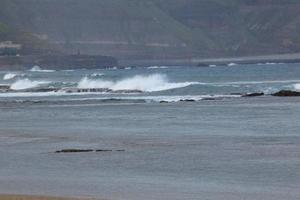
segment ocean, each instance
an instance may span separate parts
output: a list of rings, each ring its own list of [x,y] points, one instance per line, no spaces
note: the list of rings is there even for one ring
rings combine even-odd
[[[156,66],[140,68],[133,67],[92,70],[44,70],[38,67],[25,71],[0,71],[0,83],[2,90],[0,94],[0,193],[100,198],[118,200],[199,200],[211,200],[296,199],[300,199],[300,97],[276,97],[269,95],[280,90],[300,90],[300,64],[269,64],[217,66],[213,67],[174,67]],[[54,153],[64,149],[80,149],[103,150],[99,151],[73,153]],[[244,93],[262,92],[266,95],[255,97],[243,97]]]

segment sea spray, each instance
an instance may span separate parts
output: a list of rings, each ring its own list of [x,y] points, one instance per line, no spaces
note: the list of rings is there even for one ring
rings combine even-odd
[[[97,77],[104,76],[104,74],[102,73],[94,73],[89,76],[93,77]]]
[[[98,79],[89,79],[88,77],[84,77],[78,84],[78,88],[107,88],[113,90],[138,90],[146,92],[151,92],[168,90],[172,89],[185,87],[196,84],[200,84],[197,82],[185,82],[175,83],[169,82],[167,76],[162,74],[154,74],[152,75],[147,75],[149,76],[141,75],[137,75],[130,78],[126,78],[118,81],[110,81]]]
[[[3,76],[3,80],[9,80],[14,78],[19,74],[12,73],[8,73]]]
[[[298,84],[294,84],[294,88],[295,90],[300,91],[300,83],[296,83]]]
[[[32,81],[26,78],[27,79],[22,79],[18,80],[12,84],[11,83],[10,89],[15,90],[22,90],[26,89],[33,88],[46,84],[50,83],[49,82],[43,81]]]
[[[152,66],[148,67],[148,69],[167,69],[169,67],[165,66]]]
[[[55,70],[50,70],[40,69],[42,68],[36,65],[32,67],[29,71],[34,72],[55,72]]]

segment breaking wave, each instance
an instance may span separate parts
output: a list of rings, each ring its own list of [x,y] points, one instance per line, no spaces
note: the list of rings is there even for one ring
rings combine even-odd
[[[236,66],[238,64],[234,63],[230,63],[226,66]]]
[[[50,82],[42,81],[32,81],[26,78],[27,79],[23,79],[17,80],[17,81],[10,85],[10,89],[15,90],[24,90],[26,89],[38,87],[49,83]]]
[[[55,70],[45,70],[40,68],[42,67],[40,67],[36,65],[37,66],[33,66],[29,71],[34,72],[55,72]]]
[[[293,85],[295,90],[300,91],[300,83],[295,84]]]
[[[104,74],[102,73],[94,73],[90,75],[92,76],[90,77],[97,77],[104,76]]]
[[[18,77],[18,74],[12,73],[8,73],[3,76],[3,80],[9,80],[15,78],[17,75]]]
[[[148,69],[167,69],[169,67],[165,66],[152,66],[148,67]]]
[[[107,88],[113,90],[138,90],[146,92],[151,92],[168,90],[177,88],[181,88],[186,87],[191,85],[200,84],[197,82],[183,82],[177,83],[169,82],[167,76],[160,74],[155,74],[146,76],[141,75],[137,75],[133,77],[124,79],[123,80],[113,81],[104,80],[98,79],[89,79],[88,77],[84,77],[78,84],[78,88]]]

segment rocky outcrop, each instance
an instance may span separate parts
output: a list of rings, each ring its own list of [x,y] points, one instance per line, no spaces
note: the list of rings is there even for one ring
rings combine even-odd
[[[241,96],[243,97],[253,97],[264,96],[265,94],[261,92],[262,93],[248,93]]]
[[[114,152],[112,151],[118,152],[122,152],[126,150],[120,149],[116,150],[108,149],[63,149],[61,150],[55,151],[55,153],[81,153],[96,152]]]
[[[300,96],[300,92],[287,90],[282,90],[276,93],[272,94],[272,96],[285,97],[291,97]]]
[[[33,89],[27,89],[21,91],[23,92],[58,92],[59,90],[59,88],[31,88]]]
[[[144,91],[138,90],[114,90],[107,88],[64,88],[60,91],[63,91],[67,93],[118,93],[122,94],[133,93],[141,93]]]
[[[4,92],[8,92],[11,91],[10,86],[8,85],[0,85],[0,93]]]
[[[181,99],[180,102],[195,102],[197,100],[191,99]]]

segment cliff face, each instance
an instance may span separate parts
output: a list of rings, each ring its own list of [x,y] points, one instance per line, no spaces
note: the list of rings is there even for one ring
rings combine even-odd
[[[36,38],[69,53],[75,53],[79,50],[86,54],[98,54],[115,56],[122,59],[150,59],[206,57],[237,56],[300,52],[300,2],[296,0],[287,1],[274,0],[148,0],[25,0],[0,0],[0,22],[19,32],[31,33],[32,37]],[[0,40],[1,36],[1,23],[0,25]]]

